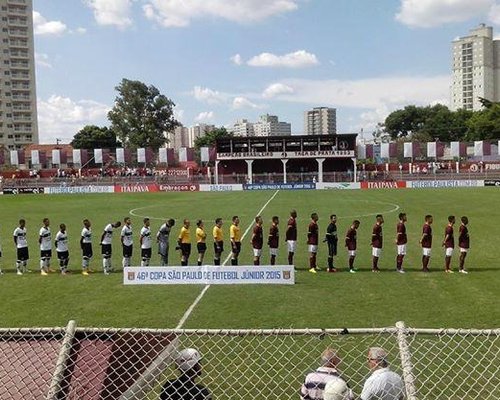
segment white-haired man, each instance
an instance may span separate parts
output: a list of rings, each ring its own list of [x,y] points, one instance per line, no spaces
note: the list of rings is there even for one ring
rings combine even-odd
[[[301,389],[301,399],[306,400],[325,400],[325,387],[332,382],[336,382],[340,384],[344,383],[348,387],[347,383],[341,376],[338,370],[338,365],[340,364],[341,360],[334,349],[330,348],[326,348],[321,355],[321,366],[307,375]],[[348,388],[347,397],[343,398],[338,396],[338,399],[346,400],[350,400],[354,399],[352,391]]]
[[[371,347],[368,352],[368,361],[369,367],[372,373],[365,383],[360,397],[363,400],[402,400],[405,398],[403,381],[399,375],[389,369],[389,364],[387,360],[387,352],[383,349],[379,347]]]
[[[201,363],[202,356],[196,349],[190,348],[186,348],[178,353],[178,354],[175,358],[176,365],[181,374],[177,379],[167,381],[164,385],[160,396],[160,400],[211,400],[210,392],[203,386],[195,383],[196,378],[200,376],[202,372]]]

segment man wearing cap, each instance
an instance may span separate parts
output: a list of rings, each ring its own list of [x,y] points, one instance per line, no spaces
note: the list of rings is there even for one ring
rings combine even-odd
[[[372,373],[365,383],[361,395],[361,400],[402,400],[405,398],[403,381],[399,375],[389,369],[389,365],[387,359],[387,354],[385,350],[379,347],[371,347],[368,352],[368,363]]]
[[[341,376],[337,368],[341,361],[335,350],[331,348],[326,348],[321,355],[321,366],[306,376],[304,383],[301,388],[301,399],[306,400],[325,400],[325,387],[329,384],[335,388],[337,386],[334,382],[335,382],[340,386],[346,385],[348,390],[345,397],[338,397],[339,400],[351,400],[355,398],[352,392],[348,387],[347,383]],[[332,399],[337,399],[334,397],[329,397]],[[337,389],[331,389],[334,391]]]
[[[211,400],[210,392],[203,386],[195,383],[196,378],[201,375],[201,366],[200,362],[202,358],[201,354],[196,349],[188,348],[179,352],[175,360],[176,365],[181,374],[177,379],[167,381],[164,385],[160,396],[160,400]]]

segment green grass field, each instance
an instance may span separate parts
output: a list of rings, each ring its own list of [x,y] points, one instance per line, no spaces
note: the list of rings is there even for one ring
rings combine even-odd
[[[185,328],[300,328],[371,327],[392,326],[399,319],[414,327],[458,327],[493,328],[499,322],[498,290],[500,279],[499,247],[500,227],[500,192],[495,188],[473,189],[370,191],[280,191],[263,211],[266,233],[273,215],[280,216],[282,238],[289,210],[294,208],[298,211],[299,243],[296,259],[296,286],[211,286],[185,324]],[[0,327],[43,326],[60,326],[75,318],[79,326],[174,328],[204,286],[122,286],[120,235],[115,232],[113,263],[118,272],[108,276],[96,272],[87,278],[81,275],[79,241],[82,218],[90,218],[94,233],[94,256],[92,269],[102,271],[98,242],[104,225],[133,213],[135,247],[134,262],[139,264],[138,237],[143,215],[152,218],[152,228],[155,233],[164,218],[176,218],[175,238],[182,218],[204,219],[209,233],[216,216],[224,217],[226,239],[231,215],[240,215],[242,232],[253,222],[253,218],[275,191],[255,192],[131,194],[106,195],[0,196],[0,237],[3,249],[1,263],[5,273],[0,279]],[[68,276],[52,275],[44,278],[35,272],[21,276],[15,275],[15,250],[11,235],[19,218],[26,218],[31,259],[30,270],[38,271],[38,232],[43,217],[51,218],[53,237],[60,222],[66,223],[70,237],[71,269],[74,273]],[[318,211],[322,236],[327,227],[329,214],[336,213],[339,218],[338,226],[342,246],[344,234],[354,217],[361,221],[358,237],[357,275],[346,273],[347,255],[341,245],[337,262],[341,273],[331,275],[323,271],[315,275],[307,273],[308,258],[305,240],[309,214]],[[448,214],[469,216],[472,248],[465,263],[470,275],[443,273],[444,254],[440,245]],[[406,275],[395,274],[395,228],[400,210],[408,214],[409,252],[405,260]],[[421,252],[418,242],[424,217],[428,212],[434,216],[434,245],[429,274],[419,273]],[[370,272],[371,253],[370,242],[371,229],[377,212],[385,215],[384,251],[379,264],[383,272],[375,275]],[[248,235],[244,238],[240,264],[252,264],[252,255]],[[326,244],[319,250],[319,265],[324,269],[326,262]],[[286,263],[286,244],[282,241],[278,263]],[[178,254],[172,250],[170,263],[178,265]],[[458,255],[456,250],[451,266],[457,271]],[[210,240],[206,260],[213,259]],[[262,260],[267,263],[268,255],[265,249]],[[151,264],[159,264],[155,253]],[[195,255],[191,255],[190,265],[195,263]]]

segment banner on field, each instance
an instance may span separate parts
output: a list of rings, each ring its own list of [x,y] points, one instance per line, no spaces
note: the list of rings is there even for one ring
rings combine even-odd
[[[199,185],[195,184],[160,184],[162,185],[158,185],[158,190],[161,192],[194,192],[199,191]]]
[[[87,186],[66,186],[50,187],[46,187],[43,189],[45,194],[71,194],[94,193],[114,193],[114,186],[97,186],[89,185]]]
[[[407,187],[406,182],[407,181],[382,181],[378,182],[361,182],[361,189],[394,189],[405,188]]]
[[[219,192],[238,191],[242,191],[243,189],[243,185],[241,184],[200,184],[199,187],[199,191],[206,192]]]
[[[321,190],[343,190],[360,189],[362,185],[358,182],[347,183],[347,182],[343,183],[329,182],[324,182],[322,183],[316,183],[316,189]]]
[[[115,185],[114,188],[114,192],[117,193],[133,193],[154,192],[158,192],[159,188],[157,184],[124,184],[120,185]]]
[[[273,266],[265,265],[263,266],[204,266],[182,267],[128,267],[124,268],[123,281],[124,285],[176,285],[180,284],[184,285],[195,284],[226,285],[249,284],[269,284],[292,285],[295,283],[294,266]]]
[[[243,184],[243,189],[246,190],[305,190],[316,189],[316,183],[293,183],[287,184],[281,183],[283,184]]]
[[[4,187],[2,193],[7,195],[28,194],[43,194],[44,192],[44,188],[42,187],[20,187],[12,188],[6,187],[5,189]]]
[[[406,183],[408,188],[448,188],[471,187],[484,187],[484,180],[423,180],[421,181],[407,181]]]
[[[496,187],[500,187],[500,180],[485,180],[484,182],[484,186],[491,187],[491,186]]]

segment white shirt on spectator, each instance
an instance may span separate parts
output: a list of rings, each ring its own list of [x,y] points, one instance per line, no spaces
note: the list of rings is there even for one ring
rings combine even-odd
[[[361,400],[399,400],[404,399],[404,386],[401,377],[396,373],[392,371],[388,367],[375,370],[365,383],[361,395]]]

